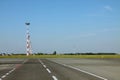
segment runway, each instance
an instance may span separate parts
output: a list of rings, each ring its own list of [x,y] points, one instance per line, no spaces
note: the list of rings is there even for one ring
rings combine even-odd
[[[108,79],[103,77],[103,75],[101,78],[101,75],[97,75],[97,73],[95,74],[94,72],[94,74],[90,72],[85,71],[75,67],[67,63],[68,60],[69,60],[69,63],[73,63],[75,59],[14,59],[13,60],[9,59],[12,61],[7,60],[6,62],[6,60],[0,61],[0,75],[0,80],[110,80]],[[2,66],[4,66],[2,65],[6,66],[6,68],[1,67]],[[110,79],[113,80],[115,79]],[[81,67],[83,67],[82,65]]]

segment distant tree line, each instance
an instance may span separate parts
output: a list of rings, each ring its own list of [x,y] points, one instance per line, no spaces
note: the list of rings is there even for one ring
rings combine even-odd
[[[91,52],[87,53],[61,53],[61,55],[117,55],[117,53],[94,53]],[[0,56],[5,56],[18,55],[27,55],[25,53],[21,53],[17,54],[13,53],[8,54],[4,53],[1,53]],[[57,55],[58,54],[55,50],[54,52],[50,54],[46,53],[38,53],[40,52],[36,53],[34,53],[32,54],[39,55]]]
[[[89,52],[91,53],[64,53],[64,55],[116,55],[118,53],[93,53]]]
[[[95,53],[89,52],[91,53],[60,53],[63,55],[117,55],[117,53]],[[54,52],[50,54],[46,53],[34,53],[37,55],[55,55],[60,54],[55,51]]]
[[[56,55],[57,53],[55,50],[52,54],[44,53],[34,53],[37,55]]]

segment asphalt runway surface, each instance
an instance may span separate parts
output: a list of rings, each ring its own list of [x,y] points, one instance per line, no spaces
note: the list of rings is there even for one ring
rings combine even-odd
[[[117,74],[117,78],[114,78],[115,73],[114,70],[114,67],[119,66],[119,70],[120,68],[120,64],[119,60],[102,60],[102,61],[98,59],[94,60],[95,59],[0,59],[0,80],[120,80],[119,76],[120,74],[118,69],[116,73]],[[106,74],[105,72],[103,77],[103,75],[100,75],[104,73],[102,73],[102,71],[108,70],[110,70],[106,68],[104,69],[105,65],[106,66],[111,66],[111,65],[113,66],[111,71],[113,71],[113,73],[110,74],[110,71],[109,73],[108,73],[111,77],[105,75],[107,75],[107,71]],[[101,71],[100,73],[99,75],[97,71]],[[100,68],[100,66],[104,66],[104,67]],[[112,75],[110,75],[113,74],[113,79],[112,77]],[[79,68],[80,66],[81,68],[81,69]],[[102,69],[104,70],[99,70]],[[98,68],[95,68],[96,67]]]
[[[100,76],[108,80],[120,80],[120,59],[81,59],[77,58],[79,59],[75,58],[71,58],[67,59],[63,58],[61,59],[49,59],[51,60],[61,64],[65,64],[76,68],[87,72],[92,73],[98,76]]]

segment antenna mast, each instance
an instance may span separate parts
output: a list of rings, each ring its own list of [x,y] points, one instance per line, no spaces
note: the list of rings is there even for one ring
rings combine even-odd
[[[26,47],[26,54],[28,57],[31,53],[32,55],[31,43],[30,38],[29,27],[30,23],[25,23],[26,27],[27,27],[26,36],[26,44],[27,42]]]

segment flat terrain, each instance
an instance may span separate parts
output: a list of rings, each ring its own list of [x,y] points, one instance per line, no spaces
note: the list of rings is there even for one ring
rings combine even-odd
[[[43,59],[39,58],[31,59],[15,59],[17,58],[11,59],[7,58],[3,58],[1,59],[0,60],[0,80],[120,80],[120,59],[88,59],[70,58],[57,58]]]
[[[108,79],[109,80],[120,80],[120,59],[80,59],[72,58],[74,59],[69,58],[69,59],[62,58],[60,59],[49,59],[51,60],[61,64],[64,64],[72,66],[85,71],[96,74],[97,75],[101,76]]]
[[[18,55],[4,56],[0,56],[0,58],[96,58],[96,59],[100,58],[104,59],[105,58],[120,58],[120,55],[64,55],[62,54],[52,55],[48,54],[50,55],[32,55],[28,56],[24,55]]]

